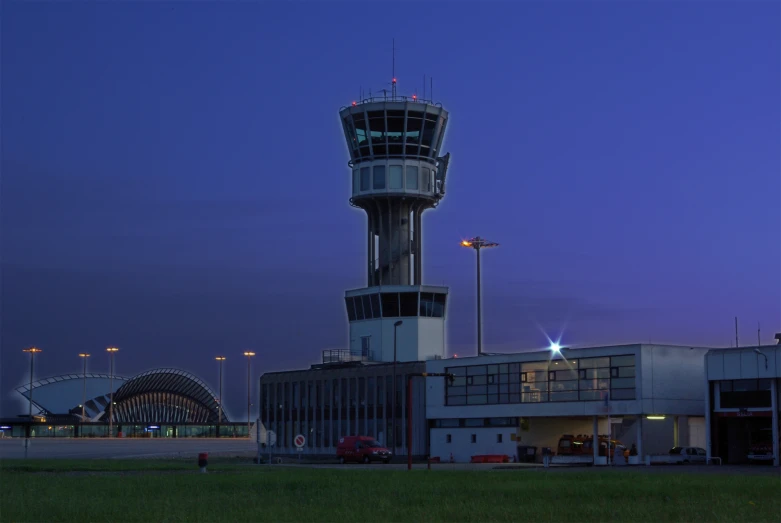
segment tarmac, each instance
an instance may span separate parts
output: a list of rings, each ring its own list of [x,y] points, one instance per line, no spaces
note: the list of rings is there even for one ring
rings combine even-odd
[[[169,438],[149,439],[123,438],[119,439],[97,438],[31,438],[28,453],[28,458],[45,459],[78,459],[185,458],[191,457],[196,458],[198,453],[206,452],[213,456],[221,455],[255,457],[257,450],[257,442],[246,439],[222,438]],[[0,459],[24,458],[24,438],[1,438],[0,443]]]
[[[212,457],[237,457],[246,458],[248,463],[257,455],[257,443],[248,439],[226,438],[174,438],[144,439],[126,438],[118,439],[96,438],[32,438],[28,450],[28,457],[34,459],[196,459],[199,453],[206,452]],[[608,469],[620,472],[707,474],[754,475],[776,476],[781,480],[781,468],[764,465],[691,465],[613,466]],[[431,464],[431,471],[452,471],[456,470],[537,473],[599,472],[606,471],[609,467],[563,466],[552,466],[545,469],[541,464],[523,463],[494,464],[449,463]],[[406,461],[401,460],[388,464],[345,464],[299,461],[294,458],[284,457],[281,464],[277,464],[277,458],[272,455],[273,467],[288,468],[318,468],[350,471],[361,470],[406,470]],[[24,459],[24,438],[0,438],[0,459]],[[420,470],[429,468],[426,463],[413,463],[413,469]],[[263,451],[262,460],[268,460],[268,453]]]

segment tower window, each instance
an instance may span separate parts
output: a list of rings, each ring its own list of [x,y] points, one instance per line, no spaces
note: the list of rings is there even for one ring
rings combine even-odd
[[[378,190],[385,189],[386,185],[385,178],[385,165],[375,165],[373,168],[373,189]]]
[[[364,294],[360,299],[361,299],[363,306],[364,314],[366,319],[370,319],[374,317],[379,317],[379,311],[373,314],[369,296]]]
[[[410,316],[417,316],[418,308],[418,292],[405,292],[400,294],[400,315],[409,317]]]
[[[399,304],[398,293],[382,293],[381,297],[382,305],[383,317],[399,317]]]
[[[477,442],[477,438],[476,434],[472,434],[471,437],[471,443],[475,443]]]
[[[370,294],[370,302],[373,310],[373,314],[375,318],[381,318],[380,298],[379,294]]]
[[[389,168],[389,189],[403,189],[403,166],[399,165],[390,165]]]
[[[360,188],[361,191],[366,191],[370,190],[371,186],[371,172],[369,167],[362,167],[360,173],[361,173]]]
[[[431,192],[431,170],[427,168],[422,168],[421,185],[421,190],[425,192]]]
[[[418,178],[419,175],[417,166],[406,166],[406,190],[418,190],[419,187]]]
[[[356,315],[354,307],[354,301],[352,297],[346,297],[345,299],[348,317],[348,321],[355,321],[356,319]]]
[[[446,443],[448,443],[448,444],[452,442],[452,435],[450,434],[446,434]]]

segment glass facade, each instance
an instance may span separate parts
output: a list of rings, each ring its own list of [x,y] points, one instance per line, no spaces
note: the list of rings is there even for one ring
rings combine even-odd
[[[351,108],[347,114],[343,114],[342,122],[347,136],[349,151],[353,159],[368,159],[376,157],[404,157],[435,158],[441,146],[447,121],[445,112],[439,108],[420,103],[411,103],[397,108],[390,109],[385,106],[381,109],[376,105],[368,106],[371,110],[365,110],[366,106]]]
[[[635,400],[635,355],[618,356],[564,360],[509,363],[452,367],[445,370],[455,376],[452,384],[446,384],[446,406],[495,404],[584,401],[625,400]]]
[[[741,380],[725,380],[719,381],[719,408],[771,408],[772,404],[771,390],[772,384],[772,379],[743,379]]]
[[[417,374],[425,369],[423,364],[416,364],[413,371],[410,364],[399,365],[396,383],[395,424],[393,420],[394,407],[392,403],[393,390],[392,371],[389,366],[379,371],[357,373],[348,369],[316,375],[302,379],[291,376],[286,382],[262,379],[261,393],[272,394],[275,389],[283,389],[289,384],[299,390],[314,390],[315,394],[309,396],[311,400],[307,407],[314,414],[306,419],[307,424],[296,425],[297,405],[295,401],[279,403],[277,410],[268,407],[274,404],[262,397],[260,415],[265,428],[277,434],[277,448],[295,451],[292,440],[297,428],[307,435],[307,446],[314,452],[326,449],[331,453],[341,437],[348,435],[360,435],[373,437],[385,445],[392,445],[393,437],[387,432],[395,425],[397,449],[407,447],[406,422],[407,380],[410,373]],[[422,409],[416,413],[419,417],[416,438],[427,437],[427,429],[424,421],[425,413]],[[425,384],[424,379],[415,379],[413,383],[414,394],[423,399]],[[418,439],[414,447],[425,448],[425,440]]]
[[[445,317],[445,313],[447,298],[446,294],[423,292],[383,292],[345,298],[348,321],[355,321],[378,318],[413,317],[419,316],[441,318]]]

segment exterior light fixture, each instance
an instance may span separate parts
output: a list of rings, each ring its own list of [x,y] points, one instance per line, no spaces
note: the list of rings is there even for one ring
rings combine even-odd
[[[478,236],[468,240],[462,240],[460,244],[462,247],[471,248],[475,250],[477,254],[477,356],[482,356],[482,325],[481,302],[481,268],[480,259],[481,261],[480,251],[485,248],[491,248],[498,247],[499,243],[488,241]]]
[[[647,418],[645,419],[652,420],[664,420],[666,416],[662,415],[649,415],[645,417]]]

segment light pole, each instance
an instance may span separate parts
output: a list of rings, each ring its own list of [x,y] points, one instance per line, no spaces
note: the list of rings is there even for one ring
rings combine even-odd
[[[251,357],[255,356],[255,353],[250,351],[245,351],[244,354],[247,358],[248,365],[247,368],[247,383],[248,387],[247,406],[248,417],[247,421],[248,431],[248,438],[250,437],[251,419],[250,420],[251,400],[251,380],[250,376],[251,364]]]
[[[33,385],[34,363],[34,357],[36,353],[42,352],[42,350],[33,346],[22,351],[30,353],[30,372],[29,401],[29,419],[25,441],[25,460],[28,454],[29,441],[32,429],[32,424],[33,418],[32,414],[33,398]]]
[[[105,350],[110,354],[110,391],[109,414],[109,433],[108,437],[111,438],[113,435],[113,393],[114,395],[113,386],[114,364],[114,354],[120,350],[116,347],[109,347]]]
[[[219,409],[218,414],[219,418],[218,422],[218,426],[221,425],[222,417],[223,406],[222,405],[223,401],[222,394],[222,384],[223,370],[222,372],[223,363],[227,358],[223,356],[219,356],[215,358],[219,363]]]
[[[404,321],[400,320],[394,323],[394,342],[392,380],[392,416],[391,420],[392,434],[392,441],[394,453],[395,455],[396,443],[396,434],[395,430],[396,422],[396,383],[397,347],[397,328],[402,325]]]
[[[86,388],[86,379],[87,359],[91,355],[88,353],[81,353],[77,354],[83,359],[83,399],[82,404],[81,423],[83,424],[85,417]],[[81,429],[81,425],[80,426],[80,436],[83,436]]]
[[[486,248],[492,248],[500,245],[497,243],[488,241],[478,236],[469,240],[465,240],[461,242],[461,246],[474,249],[477,254],[477,355],[482,356],[482,326],[481,303],[481,266],[480,262],[481,258],[480,253],[481,249]]]

